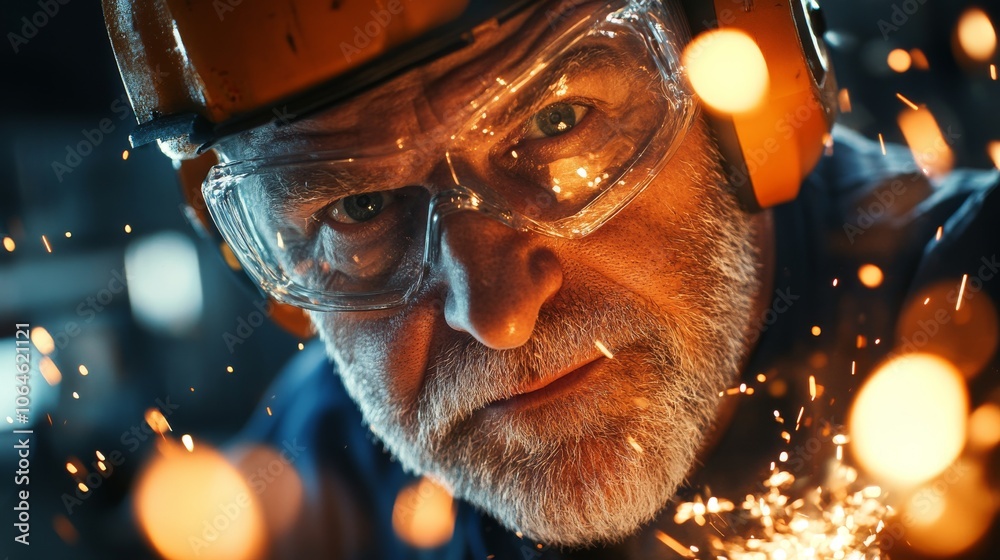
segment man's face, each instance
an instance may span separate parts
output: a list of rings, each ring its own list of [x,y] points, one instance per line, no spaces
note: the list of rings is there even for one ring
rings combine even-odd
[[[415,297],[405,305],[383,311],[312,313],[312,319],[345,385],[373,430],[407,469],[436,478],[457,496],[485,509],[504,524],[544,543],[575,545],[625,536],[663,507],[691,467],[716,418],[722,389],[733,383],[748,351],[745,341],[763,291],[759,240],[770,239],[764,216],[751,217],[739,210],[721,175],[716,151],[700,121],[686,136],[680,149],[644,192],[614,218],[586,238],[571,240],[516,231],[477,212],[459,212],[446,218],[441,229],[440,258]],[[280,133],[259,130],[224,147],[228,157],[257,157],[304,150],[322,151],[410,142],[448,126],[483,89],[505,57],[538,39],[549,25],[540,10],[512,19],[467,49],[412,72]],[[609,69],[606,84],[614,88],[615,76]]]

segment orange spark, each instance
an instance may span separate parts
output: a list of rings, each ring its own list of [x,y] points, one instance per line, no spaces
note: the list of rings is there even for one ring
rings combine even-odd
[[[911,109],[916,110],[920,109],[917,105],[907,98],[900,93],[897,93],[896,96],[903,102],[908,105]]]

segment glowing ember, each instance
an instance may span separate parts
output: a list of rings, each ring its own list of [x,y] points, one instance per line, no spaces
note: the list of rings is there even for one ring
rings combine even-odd
[[[70,238],[72,237],[72,233],[70,231],[66,231],[64,235],[65,235],[66,238]]]
[[[968,431],[970,446],[980,450],[989,450],[1000,444],[1000,405],[993,403],[987,403],[976,409],[970,417]]]
[[[418,548],[435,548],[449,541],[454,531],[456,514],[454,501],[450,494],[443,488],[429,479],[422,478],[417,482],[404,488],[397,497],[393,508],[392,519],[393,528],[399,537],[409,544]]]
[[[51,354],[55,349],[55,345],[54,340],[45,328],[40,326],[38,327],[34,327],[30,332],[30,339],[33,345],[43,354]]]
[[[123,160],[127,160],[129,156],[129,152],[128,150],[124,150],[122,153],[122,158]]]
[[[304,349],[304,344],[300,342],[299,344],[298,342],[298,350],[300,350],[300,351]]]
[[[41,238],[46,249],[47,253],[52,253],[52,249],[50,244],[46,236],[42,234]]]
[[[995,64],[991,64],[990,67],[990,73],[991,79],[995,81],[998,79],[997,68]]]
[[[170,559],[193,558],[208,560],[248,560],[262,557],[268,533],[258,495],[247,483],[243,475],[218,452],[202,446],[191,453],[180,452],[176,449],[156,458],[146,466],[137,483],[134,504],[136,518],[150,542],[162,557]],[[166,440],[161,447],[179,447]]]
[[[898,99],[899,99],[913,110],[919,110],[919,108],[916,104],[900,93],[897,93],[896,95]]]
[[[228,366],[227,365],[226,370],[228,373],[232,373],[234,372],[234,368],[232,366]]]
[[[988,144],[988,152],[992,161],[993,161],[995,167],[1000,168],[1000,141],[993,141]]]
[[[78,369],[79,373],[83,376],[88,376],[89,372],[88,368],[84,365],[81,364]]]
[[[657,530],[656,535],[657,539],[667,546],[682,557],[691,559],[696,557],[690,550],[686,548],[675,539],[672,537],[661,531]]]
[[[887,58],[887,64],[892,70],[898,73],[903,73],[910,69],[912,62],[911,55],[906,50],[897,48],[890,52]]]
[[[851,409],[849,423],[851,443],[855,456],[868,471],[886,480],[905,485],[919,484],[941,473],[961,452],[965,439],[968,400],[964,378],[954,366],[936,355],[912,353],[893,358],[878,369],[860,390]]]
[[[595,340],[595,346],[609,359],[613,359],[614,355],[607,349],[605,345],[598,340]]]
[[[879,133],[878,136],[881,148],[881,151],[884,156],[887,155],[886,147],[882,133]]]
[[[814,336],[820,336],[820,335],[822,331],[820,327],[818,326],[813,326],[811,329],[811,334]]]
[[[974,7],[966,10],[959,19],[957,30],[957,34],[959,45],[964,53],[973,60],[983,62],[988,61],[996,51],[997,43],[997,34],[987,14],[980,8]]]
[[[963,277],[958,296],[958,299],[956,303],[956,311],[960,310],[968,278],[968,274],[964,274]]]
[[[181,440],[184,446],[189,452],[193,452],[194,448],[193,438],[189,434],[185,434],[181,436]]]
[[[848,558],[860,560],[876,560],[884,557],[877,544],[878,536],[890,515],[890,510],[877,499],[882,492],[872,493],[872,487],[857,488],[857,471],[839,463],[825,485],[818,488],[810,486],[800,497],[790,494],[795,478],[791,473],[774,469],[764,484],[768,491],[755,495],[748,495],[736,512],[722,516],[723,526],[746,526],[741,535],[709,535],[713,556],[739,560],[788,560],[804,558]],[[700,500],[696,502],[681,504],[674,519],[698,518],[688,514],[681,516],[680,511],[695,511]],[[730,523],[728,518],[739,518]]]
[[[77,467],[71,463],[67,462],[66,467],[67,471],[71,474],[76,474],[78,471]]]
[[[16,247],[14,240],[10,237],[3,237],[3,245],[5,249],[9,252],[13,252]]]
[[[858,271],[858,276],[863,285],[869,288],[876,288],[882,284],[884,277],[882,270],[877,266],[870,264],[865,264],[860,267]]]
[[[128,224],[127,223],[124,227],[124,230],[127,234],[132,232],[132,227]]]
[[[839,91],[838,98],[839,107],[841,113],[850,113],[852,109],[849,90],[845,88]]]
[[[79,393],[75,391],[73,392],[72,393],[72,397],[75,399],[79,399],[80,397]]]
[[[699,34],[686,48],[683,57],[683,64],[688,70],[688,76],[695,91],[707,105],[721,112],[735,114],[748,112],[758,107],[763,101],[769,88],[769,75],[765,59],[757,43],[748,35],[741,31],[718,29]]]
[[[47,356],[43,356],[39,361],[39,370],[45,380],[49,385],[54,386],[60,383],[62,379],[62,376],[60,371],[52,360]]]
[[[939,176],[947,173],[954,165],[954,156],[933,114],[925,107],[914,107],[913,111],[904,110],[898,117],[899,126],[918,166],[931,176]]]
[[[911,49],[909,53],[912,59],[913,67],[922,70],[929,70],[929,62],[925,54],[921,49],[915,48],[916,49]]]
[[[149,408],[145,414],[145,420],[150,427],[155,432],[162,435],[168,431],[172,431],[172,429],[162,412],[155,408]]]

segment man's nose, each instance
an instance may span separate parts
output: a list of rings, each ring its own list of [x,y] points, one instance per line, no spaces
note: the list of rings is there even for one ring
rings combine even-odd
[[[541,306],[562,287],[562,267],[551,249],[541,244],[537,235],[516,231],[477,212],[463,211],[448,216],[442,225],[439,265],[447,287],[444,313],[447,324],[453,329],[469,333],[485,346],[495,349],[510,349],[524,344],[531,336]]]

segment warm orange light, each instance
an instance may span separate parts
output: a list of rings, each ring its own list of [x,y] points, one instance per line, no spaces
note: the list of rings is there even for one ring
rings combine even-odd
[[[912,59],[913,67],[922,70],[929,70],[929,62],[926,57],[925,53],[919,48],[911,49],[909,53]]]
[[[910,69],[912,62],[910,53],[903,49],[896,48],[890,52],[887,58],[887,62],[889,67],[896,72],[901,73],[905,72]]]
[[[707,105],[721,112],[735,114],[748,112],[758,107],[763,102],[769,87],[769,78],[767,65],[759,47],[749,35],[741,31],[729,30],[713,30],[701,34],[692,41],[684,51],[683,63],[687,70],[688,77],[695,91]]]
[[[156,408],[150,408],[145,413],[145,421],[153,431],[161,435],[168,431],[173,431],[167,420],[160,410]]]
[[[878,266],[870,264],[865,264],[860,267],[858,271],[858,276],[863,285],[869,288],[875,288],[881,285],[884,279],[883,271]]]
[[[954,167],[954,157],[951,149],[945,140],[936,120],[930,111],[925,107],[919,107],[915,110],[903,110],[898,117],[898,123],[917,164],[928,176],[940,176],[948,173]]]
[[[996,503],[981,465],[964,459],[958,461],[933,481],[926,484],[912,494],[903,507],[901,519],[906,530],[905,539],[913,548],[927,555],[941,557],[952,557],[966,550],[980,540],[988,529],[995,511]]]
[[[39,370],[45,380],[49,385],[54,386],[60,383],[62,379],[62,376],[60,371],[52,360],[47,356],[43,356],[39,361]]]
[[[964,53],[973,60],[983,62],[988,61],[996,51],[997,43],[997,35],[994,27],[987,14],[981,8],[973,7],[966,10],[959,19],[957,30],[957,34],[959,45]]]
[[[844,88],[839,91],[838,98],[838,102],[841,113],[850,113],[852,109],[849,90],[846,88]]]
[[[269,534],[276,537],[284,535],[294,528],[299,519],[305,494],[301,478],[295,467],[300,456],[291,452],[296,450],[294,445],[283,449],[276,449],[264,446],[258,446],[236,451],[228,456],[235,458],[234,462],[247,481],[256,481],[253,486],[257,500],[261,507]],[[262,477],[260,473],[266,473],[266,477]]]
[[[43,354],[51,354],[55,349],[55,344],[53,338],[44,327],[38,326],[30,330],[30,339],[34,346]]]
[[[1000,406],[995,403],[988,403],[977,408],[969,418],[969,442],[971,447],[980,450],[989,450],[1000,444]]]
[[[434,548],[448,542],[453,534],[455,522],[455,510],[452,496],[443,488],[425,477],[406,487],[398,495],[394,506],[392,519],[394,530],[402,540],[417,548]]]
[[[995,167],[1000,168],[1000,141],[991,141],[988,145],[988,152],[993,162]]]
[[[864,385],[853,403],[849,420],[851,445],[858,460],[870,472],[886,481],[908,486],[919,484],[941,473],[961,452],[965,439],[968,400],[964,379],[954,366],[939,357],[928,354],[907,354],[892,359],[880,367]]]
[[[8,236],[3,237],[3,245],[5,249],[9,252],[13,252],[16,247],[14,240]]]
[[[248,560],[260,557],[264,547],[265,530],[262,513],[254,493],[237,470],[215,451],[201,446],[191,453],[170,453],[153,460],[140,476],[135,494],[135,511],[140,525],[154,547],[166,559]]]

